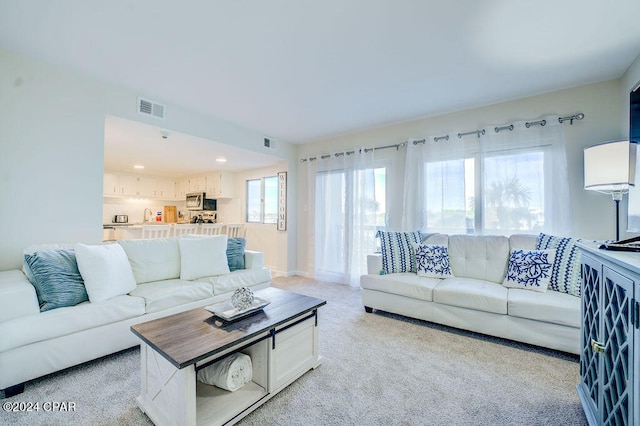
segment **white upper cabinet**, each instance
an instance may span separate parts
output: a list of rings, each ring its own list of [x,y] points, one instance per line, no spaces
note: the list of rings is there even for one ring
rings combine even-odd
[[[136,195],[143,197],[158,197],[159,192],[157,186],[157,179],[153,177],[145,176],[137,176],[137,188]]]
[[[137,176],[129,175],[119,175],[119,183],[120,189],[119,196],[138,196],[138,180]]]
[[[214,172],[211,174],[206,175],[206,190],[207,198],[233,198],[233,175],[228,172]]]
[[[136,175],[107,172],[104,174],[103,183],[103,196],[108,197],[137,197],[152,198],[164,200],[183,200],[185,197],[177,192],[175,179],[170,178]]]
[[[119,175],[112,173],[105,173],[103,179],[103,196],[110,196],[115,197],[119,195],[120,190]]]
[[[180,199],[177,194],[176,187],[177,185],[175,180],[171,178],[158,178],[157,181],[157,190],[156,188],[157,193],[156,197],[164,199],[170,200]]]
[[[103,180],[103,197],[137,197],[152,198],[164,200],[185,200],[187,192],[205,192],[207,198],[233,198],[233,174],[229,172],[221,172],[217,171],[208,174],[179,179],[128,174],[121,174],[110,172],[105,172]]]

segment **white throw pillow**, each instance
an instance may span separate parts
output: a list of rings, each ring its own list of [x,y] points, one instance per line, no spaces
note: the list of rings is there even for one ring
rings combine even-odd
[[[79,243],[74,246],[78,268],[83,279],[90,302],[97,302],[107,300],[114,297],[128,293],[136,288],[136,282],[126,254],[122,247],[118,244],[93,245],[92,246]]]
[[[552,273],[556,251],[554,250],[512,250],[510,256],[508,266],[507,275],[504,281],[503,286],[511,288],[518,288],[542,292],[546,292],[548,286],[551,280]]]
[[[200,238],[179,238],[181,266],[180,278],[184,280],[193,280],[199,278],[221,275],[230,273],[228,265],[226,253],[227,245],[227,235],[217,235]]]

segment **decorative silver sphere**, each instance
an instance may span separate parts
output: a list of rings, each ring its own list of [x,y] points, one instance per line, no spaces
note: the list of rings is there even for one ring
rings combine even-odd
[[[239,310],[244,310],[250,307],[254,300],[254,296],[253,292],[250,288],[242,287],[235,290],[231,298],[231,304]]]

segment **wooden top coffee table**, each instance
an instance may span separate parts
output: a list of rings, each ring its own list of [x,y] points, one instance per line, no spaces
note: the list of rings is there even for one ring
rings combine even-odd
[[[141,339],[142,391],[137,400],[140,407],[156,425],[234,424],[306,372],[319,366],[321,361],[318,351],[318,310],[326,301],[270,287],[256,292],[255,296],[272,302],[261,311],[233,322],[224,322],[202,307],[133,326],[130,330]],[[196,371],[238,351],[251,356],[253,369],[253,380],[237,391],[231,392],[196,382]]]

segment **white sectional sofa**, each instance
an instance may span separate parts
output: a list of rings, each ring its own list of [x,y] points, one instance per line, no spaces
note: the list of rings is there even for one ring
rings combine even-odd
[[[575,354],[579,354],[581,311],[580,297],[549,289],[543,292],[517,288],[508,288],[503,285],[508,266],[510,252],[515,249],[536,250],[537,235],[514,235],[510,237],[433,234],[422,238],[424,244],[448,245],[450,268],[454,278],[427,278],[410,272],[382,274],[382,256],[378,254],[368,256],[368,274],[361,276],[362,302],[368,313],[375,309],[489,335],[527,343]]]
[[[23,271],[15,270],[0,272],[0,388],[9,396],[22,392],[26,381],[78,364],[138,345],[138,338],[129,330],[132,325],[187,310],[208,305],[229,298],[235,289],[244,286],[257,290],[270,286],[271,271],[264,267],[264,253],[252,251],[244,251],[244,268],[219,275],[190,277],[185,279],[185,268],[189,267],[191,276],[210,269],[207,257],[191,250],[185,254],[180,238],[119,241],[126,254],[135,283],[130,291],[97,302],[86,301],[73,306],[57,308],[41,312],[35,289]],[[25,252],[66,247],[58,245],[29,247]],[[226,248],[226,235],[210,238],[224,238]],[[106,284],[116,286],[121,284],[114,282]],[[82,266],[78,254],[78,267]],[[87,285],[90,300],[92,294]]]

